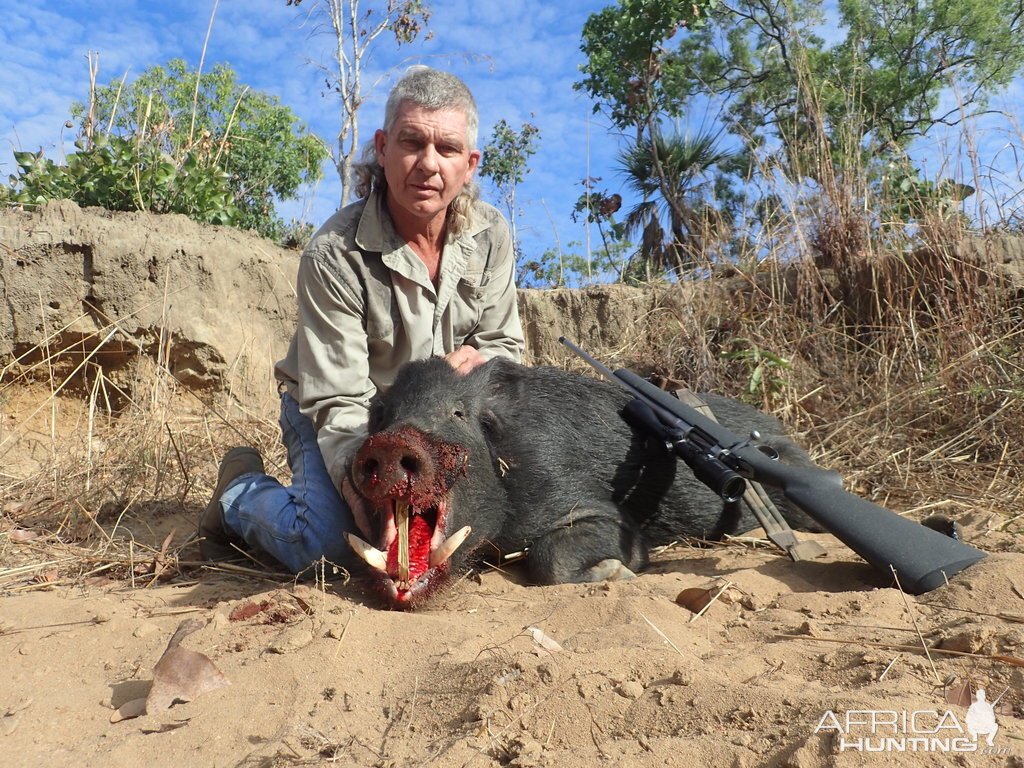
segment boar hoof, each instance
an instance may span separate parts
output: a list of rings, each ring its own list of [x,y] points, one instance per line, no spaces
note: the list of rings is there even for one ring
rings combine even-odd
[[[625,580],[634,578],[636,574],[628,568],[618,559],[610,558],[601,561],[593,566],[583,571],[581,580],[585,582],[610,581]]]

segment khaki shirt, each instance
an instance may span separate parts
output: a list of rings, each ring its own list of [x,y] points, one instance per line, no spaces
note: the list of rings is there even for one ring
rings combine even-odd
[[[497,210],[484,202],[477,202],[470,228],[444,245],[436,289],[423,262],[395,231],[381,196],[374,194],[337,212],[320,228],[302,254],[297,279],[298,325],[285,358],[277,364],[275,374],[317,428],[318,442],[332,480],[340,487],[348,460],[365,438],[369,401],[378,392],[386,391],[405,362],[448,354],[464,344],[476,347],[486,360],[499,355],[519,361],[525,343],[517,309],[514,276],[515,262],[508,225]]]

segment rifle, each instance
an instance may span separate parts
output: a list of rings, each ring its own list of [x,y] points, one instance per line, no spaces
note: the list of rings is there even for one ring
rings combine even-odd
[[[909,594],[921,594],[932,590],[986,555],[980,550],[901,516],[845,491],[839,473],[815,467],[800,467],[786,464],[753,444],[761,436],[754,432],[745,440],[627,369],[610,370],[563,336],[560,341],[608,379],[620,385],[635,395],[622,414],[631,425],[663,439],[670,449],[690,467],[697,478],[729,502],[742,497],[746,479],[780,489],[786,497],[884,575],[896,575],[898,585]]]

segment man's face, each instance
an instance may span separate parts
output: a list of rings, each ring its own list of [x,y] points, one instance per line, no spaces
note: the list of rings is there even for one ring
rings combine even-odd
[[[405,100],[400,106],[390,132],[378,130],[375,135],[377,161],[383,167],[388,185],[388,206],[396,222],[426,225],[446,215],[447,207],[470,180],[478,165],[481,153],[468,147],[466,135],[466,115],[460,110],[428,110]]]

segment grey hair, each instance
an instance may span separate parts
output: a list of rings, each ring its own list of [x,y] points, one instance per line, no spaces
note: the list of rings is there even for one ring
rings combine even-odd
[[[465,83],[453,74],[421,65],[414,65],[408,69],[401,79],[393,86],[386,103],[383,130],[390,133],[402,103],[407,101],[428,110],[459,110],[465,114],[467,147],[470,151],[476,148],[479,126],[479,118],[474,98]],[[357,197],[365,198],[375,191],[382,195],[386,193],[387,185],[383,169],[377,162],[375,143],[372,139],[364,145],[360,161],[352,166]],[[470,180],[449,206],[447,217],[447,233],[454,238],[470,227],[473,205],[479,198],[479,186]]]
[[[402,78],[393,86],[386,103],[383,129],[387,132],[391,130],[402,102],[408,101],[428,110],[460,110],[466,115],[468,149],[475,149],[478,136],[479,119],[475,101],[470,91],[462,80],[453,74],[421,65],[415,65],[408,68]]]

